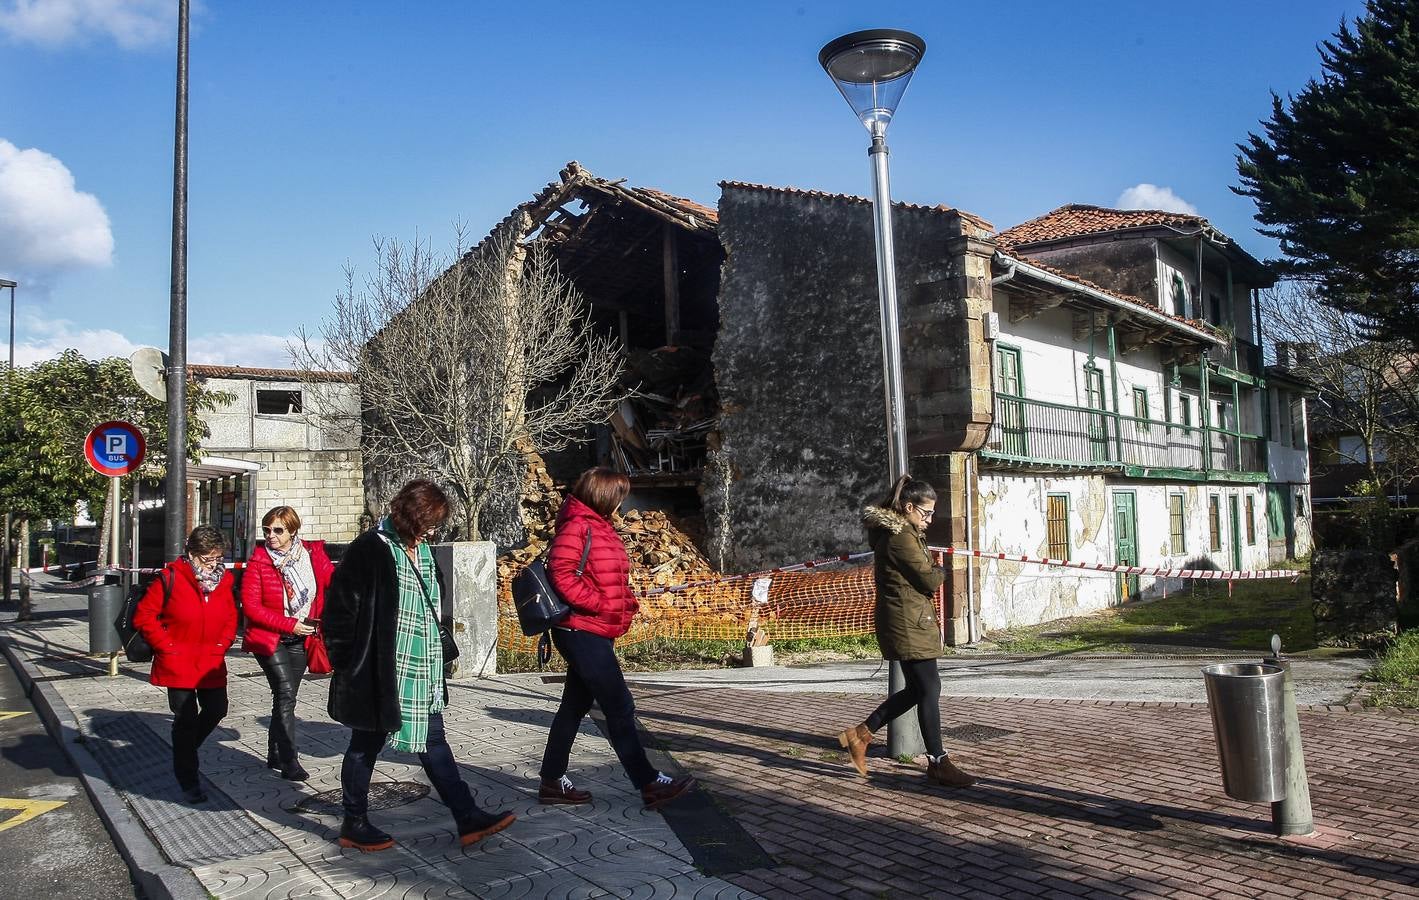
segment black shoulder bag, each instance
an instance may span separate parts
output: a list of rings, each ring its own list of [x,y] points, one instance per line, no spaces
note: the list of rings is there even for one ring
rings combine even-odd
[[[155,651],[134,625],[134,618],[145,591],[136,586],[129,591],[119,615],[114,623],[127,661],[135,663],[144,663],[152,661]],[[163,599],[162,612],[164,612],[171,597],[172,587],[171,579],[165,578],[160,572],[158,576],[163,585]]]
[[[554,588],[546,569],[549,549],[511,580],[511,590],[521,630],[525,636],[541,635],[537,651],[539,667],[545,665],[551,656],[550,629],[565,619],[573,610]],[[575,573],[578,578],[583,576],[590,550],[592,532],[588,526],[580,562]]]

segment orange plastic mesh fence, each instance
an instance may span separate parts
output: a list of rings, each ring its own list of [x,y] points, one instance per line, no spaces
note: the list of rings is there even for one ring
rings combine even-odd
[[[743,640],[751,626],[757,626],[772,641],[872,633],[875,596],[871,566],[843,566],[835,569],[777,573],[759,578],[737,578],[698,582],[678,591],[653,593],[658,588],[650,578],[632,575],[631,586],[642,604],[629,633],[617,643],[630,644],[657,638]],[[538,639],[521,635],[509,588],[510,578],[499,584],[499,647],[506,650],[532,652]],[[755,584],[768,580],[766,594],[761,587],[756,601]]]

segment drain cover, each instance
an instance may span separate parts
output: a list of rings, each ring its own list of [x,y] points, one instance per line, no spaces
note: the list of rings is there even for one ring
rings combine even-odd
[[[410,804],[430,794],[430,787],[420,783],[399,781],[375,783],[371,785],[368,796],[368,809],[383,810]],[[300,813],[338,816],[343,814],[342,791],[338,789],[319,793],[302,799],[292,806],[291,810]]]
[[[981,743],[1014,734],[1016,732],[991,726],[971,723],[943,730],[943,735],[954,740],[973,744]]]

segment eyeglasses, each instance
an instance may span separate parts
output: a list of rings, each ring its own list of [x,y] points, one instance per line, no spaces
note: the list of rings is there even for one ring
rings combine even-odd
[[[935,509],[933,508],[928,508],[916,506],[917,511],[921,514],[924,520],[929,521],[933,520]]]
[[[205,567],[210,567],[222,562],[224,558],[222,553],[218,553],[205,556],[192,557]]]
[[[265,526],[263,525],[261,529],[264,534],[268,534],[281,535],[287,532],[285,528],[278,526]]]

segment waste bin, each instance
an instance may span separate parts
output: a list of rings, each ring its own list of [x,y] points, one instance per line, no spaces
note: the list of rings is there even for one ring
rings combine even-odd
[[[1274,802],[1285,798],[1286,752],[1282,699],[1284,672],[1280,667],[1261,663],[1232,663],[1206,666],[1202,669],[1223,778],[1225,792],[1232,798],[1249,802]]]
[[[89,624],[89,653],[113,653],[122,649],[121,641],[114,623],[122,611],[125,592],[119,573],[111,573],[102,576],[102,582],[91,587],[88,602]]]

